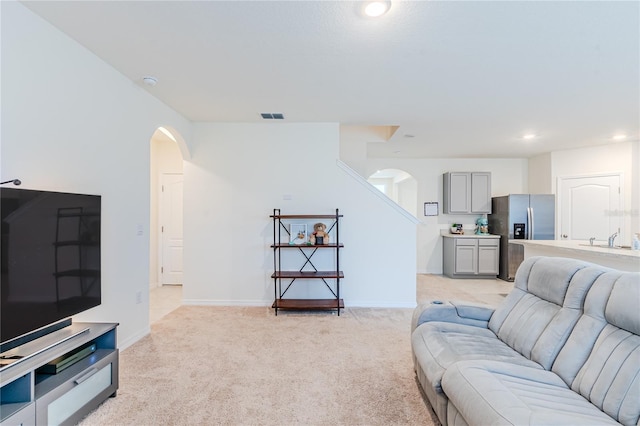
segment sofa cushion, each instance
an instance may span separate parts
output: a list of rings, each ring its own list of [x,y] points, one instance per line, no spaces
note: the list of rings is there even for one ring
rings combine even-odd
[[[416,307],[412,316],[411,333],[421,324],[427,322],[445,322],[463,324],[483,328],[487,328],[488,322],[495,310],[485,305],[472,304],[452,300],[447,302],[437,301],[421,304]]]
[[[441,380],[446,369],[456,362],[462,360],[472,360],[497,359],[519,364],[528,365],[534,368],[541,368],[538,364],[524,357],[499,340],[489,329],[463,324],[440,322],[427,322],[418,326],[412,334],[412,347],[417,377],[438,417],[443,424],[447,425],[447,399],[441,388]]]
[[[468,424],[462,415],[458,411],[456,406],[448,401],[447,410],[447,426],[468,426]]]
[[[439,322],[423,323],[412,334],[412,344],[416,360],[426,375],[430,386],[438,392],[441,392],[441,379],[446,369],[456,362],[464,360],[500,360],[528,366],[535,368],[541,368],[538,364],[524,357],[499,340],[490,330],[467,325]]]
[[[607,322],[601,330],[586,361],[571,384],[571,388],[586,398],[597,407],[624,425],[637,425],[640,421],[640,335],[640,313],[637,306],[640,301],[640,274],[624,273],[614,282],[611,294],[606,304],[604,315]]]
[[[559,424],[604,425],[617,423],[580,395],[569,389],[562,379],[550,371],[496,361],[464,361],[452,365],[443,376],[442,385],[444,391],[449,397],[449,404],[453,404],[457,410],[448,410],[463,418],[470,425],[546,425]]]
[[[593,404],[619,422],[626,425],[636,425],[640,420],[640,337],[638,336],[640,316],[638,305],[640,298],[640,273],[610,271],[601,275],[591,288],[585,302],[584,312],[558,356],[552,368],[573,390],[586,398]]]
[[[607,322],[613,325],[637,335],[640,335],[640,314],[639,310],[640,298],[640,274],[624,273],[616,281],[606,305],[605,312],[605,318]]]
[[[582,313],[582,308],[586,295],[594,281],[605,272],[606,268],[592,266],[585,262],[573,259],[559,258],[533,257],[524,261],[517,272],[513,290],[507,297],[504,302],[495,312],[489,322],[489,328],[505,343],[526,357],[535,361],[546,369],[550,369],[559,352]]]
[[[605,317],[605,309],[615,282],[620,278],[622,272],[608,272],[599,276],[591,288],[586,298],[583,313],[554,362],[552,369],[558,375],[570,386],[590,355],[598,337],[607,324]]]

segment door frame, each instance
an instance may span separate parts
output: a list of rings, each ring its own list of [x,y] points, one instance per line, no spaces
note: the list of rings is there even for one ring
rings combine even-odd
[[[556,228],[558,231],[556,234],[556,238],[561,239],[562,225],[562,188],[564,181],[571,179],[593,178],[614,177],[618,177],[619,185],[620,204],[619,208],[621,216],[620,223],[620,239],[626,238],[628,225],[624,215],[626,201],[624,196],[625,192],[624,187],[624,172],[602,172],[598,173],[572,175],[558,176],[556,180],[556,193],[557,197],[556,204],[557,208],[556,219]]]

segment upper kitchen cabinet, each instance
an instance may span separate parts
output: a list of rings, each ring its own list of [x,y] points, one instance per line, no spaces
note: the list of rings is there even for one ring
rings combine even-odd
[[[491,213],[491,172],[448,172],[443,175],[444,190],[443,211],[446,214],[478,214]]]

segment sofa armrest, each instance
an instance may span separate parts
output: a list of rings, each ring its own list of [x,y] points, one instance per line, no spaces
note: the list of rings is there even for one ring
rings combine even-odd
[[[488,328],[488,323],[495,309],[490,307],[466,302],[454,301],[442,302],[435,301],[423,304],[417,306],[414,311],[412,321],[412,332],[422,323],[435,321],[440,322],[447,322],[474,326],[484,328]]]

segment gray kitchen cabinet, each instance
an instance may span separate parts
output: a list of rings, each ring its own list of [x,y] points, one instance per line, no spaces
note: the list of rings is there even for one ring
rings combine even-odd
[[[446,214],[478,214],[491,213],[491,172],[448,172],[443,175],[443,212]]]
[[[492,275],[493,277],[497,276],[499,269],[499,239],[478,239],[478,256],[477,271],[478,275]]]
[[[454,245],[453,266],[454,264],[453,274],[475,274],[477,270],[478,252],[478,239],[456,239],[454,241]]]
[[[443,248],[443,271],[444,275],[454,278],[495,278],[498,273],[499,249],[500,236],[452,235],[444,235]]]

